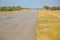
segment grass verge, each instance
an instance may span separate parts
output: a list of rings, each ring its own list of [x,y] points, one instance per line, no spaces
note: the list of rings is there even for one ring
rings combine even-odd
[[[37,40],[60,40],[60,17],[59,16],[60,16],[59,14],[60,14],[60,11],[57,10],[57,11],[51,11],[51,10],[39,10],[39,12],[38,12],[38,25],[36,30],[36,37],[37,37]],[[56,16],[56,15],[58,15]],[[58,17],[57,16],[58,16]]]
[[[0,11],[0,15],[3,14],[14,14],[20,12],[20,13],[25,12],[30,12],[32,10],[24,9],[23,10],[19,10],[13,11]]]

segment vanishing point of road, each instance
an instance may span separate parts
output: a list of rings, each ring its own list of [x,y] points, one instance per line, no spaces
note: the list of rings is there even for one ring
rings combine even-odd
[[[21,13],[20,12],[13,14],[4,14],[0,15],[0,40],[37,40],[34,38],[36,38],[35,34],[35,30],[37,25],[37,11],[35,10],[30,11],[32,12],[27,12],[23,13],[25,12]]]

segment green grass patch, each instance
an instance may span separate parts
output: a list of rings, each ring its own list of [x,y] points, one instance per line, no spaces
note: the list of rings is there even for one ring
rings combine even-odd
[[[57,20],[46,19],[38,21],[40,23],[50,23],[57,22]]]

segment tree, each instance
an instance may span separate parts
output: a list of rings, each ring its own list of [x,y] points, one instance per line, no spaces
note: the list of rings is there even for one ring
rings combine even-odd
[[[2,6],[1,8],[0,6],[0,11],[9,11],[20,10],[25,9],[19,6]]]
[[[49,9],[49,7],[47,6],[42,7],[45,9]]]

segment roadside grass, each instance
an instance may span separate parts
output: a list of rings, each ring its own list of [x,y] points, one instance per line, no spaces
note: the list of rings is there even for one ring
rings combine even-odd
[[[59,11],[55,11],[45,10],[39,10],[38,15],[38,25],[36,31],[36,36],[37,34],[36,38],[37,36],[37,40],[60,40],[60,18],[56,17],[59,16],[60,11],[59,13]],[[54,14],[58,15],[56,16],[52,14]],[[50,16],[50,14],[51,14],[51,15]]]
[[[57,20],[45,19],[37,22],[42,23],[48,23],[57,22]]]
[[[3,14],[13,14],[17,13],[21,12],[19,13],[26,12],[30,12],[32,10],[26,9],[24,9],[22,10],[11,11],[0,11],[0,15]]]

